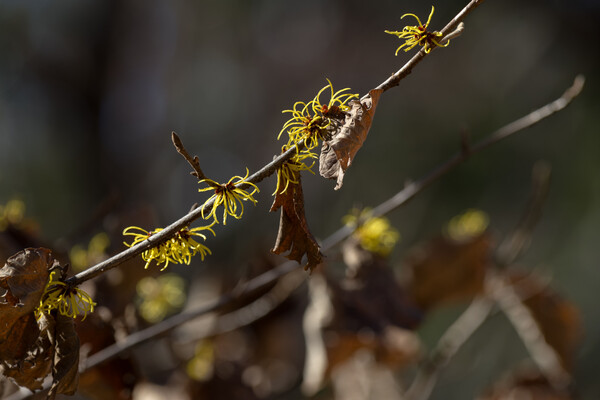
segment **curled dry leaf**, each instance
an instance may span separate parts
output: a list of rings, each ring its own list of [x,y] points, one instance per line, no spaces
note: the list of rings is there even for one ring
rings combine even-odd
[[[52,371],[53,383],[49,399],[59,393],[73,393],[77,385],[77,372],[79,357],[79,342],[73,328],[73,319],[58,314],[57,321],[52,314],[43,314],[40,319],[36,320],[34,312],[39,303],[51,271],[58,268],[62,274],[65,270],[53,258],[50,250],[42,248],[28,248],[10,257],[0,271],[0,288],[1,292],[0,311],[0,371],[14,382],[31,390],[41,389],[44,378]]]
[[[407,261],[408,267],[411,277],[408,287],[415,301],[424,311],[443,303],[455,301],[468,301],[478,294],[483,292],[486,270],[490,263],[490,256],[492,241],[488,234],[484,233],[467,241],[457,241],[441,236],[436,238],[414,250]]]
[[[331,138],[324,141],[321,149],[319,171],[322,176],[329,179],[336,179],[336,185],[334,189],[337,190],[342,187],[344,175],[346,171],[352,163],[356,154],[363,144],[370,129],[376,108],[380,97],[383,92],[380,88],[369,91],[369,94],[359,101],[354,99],[348,103],[350,110],[346,113],[344,122],[341,127],[332,134]]]
[[[308,261],[303,269],[311,271],[322,262],[322,256],[319,246],[308,227],[304,212],[303,195],[300,175],[298,172],[290,182],[287,190],[283,193],[277,193],[273,204],[270,211],[275,211],[281,208],[280,221],[277,239],[272,252],[278,254],[289,251],[286,257],[291,260],[295,260],[300,263],[305,253]]]
[[[42,335],[33,313],[39,302],[49,275],[49,269],[53,262],[50,250],[41,248],[36,249],[28,248],[8,258],[5,265],[0,269],[0,288],[2,292],[0,304],[0,369],[4,375],[10,378],[20,385],[27,387],[32,390],[39,389],[43,379],[51,370],[50,343],[47,336]]]
[[[54,347],[54,356],[52,370],[53,381],[48,396],[49,399],[53,399],[58,394],[65,394],[70,395],[74,394],[77,389],[78,383],[79,352],[80,346],[79,338],[75,330],[73,318],[65,316],[57,313],[53,331],[50,334],[52,343]]]

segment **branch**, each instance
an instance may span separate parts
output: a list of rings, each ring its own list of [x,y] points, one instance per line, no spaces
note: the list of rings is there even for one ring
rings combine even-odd
[[[493,283],[497,288],[492,290],[492,294],[501,311],[502,311],[511,323],[528,351],[532,359],[553,388],[559,391],[564,390],[571,383],[571,377],[561,364],[559,355],[554,348],[547,343],[541,330],[531,311],[523,302],[523,300],[514,288],[502,278],[496,278]]]
[[[178,314],[159,323],[129,336],[124,341],[112,345],[90,356],[86,368],[90,368],[103,362],[131,348],[163,334],[190,320],[217,310],[231,303],[238,298],[252,293],[271,284],[291,271],[298,269],[302,265],[292,261],[288,261],[271,270],[252,279],[245,284],[242,290],[238,291],[235,296],[231,294],[225,294],[206,305],[192,312]],[[462,154],[456,155],[429,174],[420,180],[409,185],[388,200],[373,209],[372,216],[381,216],[388,213],[407,202],[433,182],[457,166],[468,158]],[[344,226],[324,240],[321,247],[323,251],[327,252],[347,238],[354,231],[350,227]],[[516,126],[512,123],[489,135],[497,139],[492,141],[488,138],[473,146],[469,154],[477,153],[509,135],[498,135],[497,132],[503,132],[510,126]],[[519,124],[519,129],[512,129],[511,135],[530,126],[539,121],[537,120],[528,125]],[[577,95],[575,94],[565,104],[563,108]],[[573,93],[570,88],[565,94]],[[563,96],[550,105],[563,99]],[[538,110],[528,115],[536,114]]]
[[[391,88],[397,86],[401,80],[411,73],[413,68],[425,58],[430,52],[426,53],[424,47],[416,54],[399,70],[393,74],[385,81],[375,88],[377,89],[381,89],[385,92]],[[450,39],[450,35],[454,37],[462,32],[463,27],[459,27],[459,25],[466,16],[485,0],[473,0],[468,4],[441,30],[442,36],[441,43]]]
[[[191,222],[201,217],[202,207],[189,213],[166,227],[161,231],[152,235],[146,240],[111,257],[66,280],[66,283],[72,286],[76,286],[103,273],[148,250],[159,245],[174,236],[179,230],[189,226]],[[248,178],[247,181],[256,184],[277,171],[277,169],[304,147],[304,142],[299,142],[295,148],[293,147],[275,158],[269,163]],[[407,76],[426,54],[423,48],[398,71],[376,88],[386,90],[398,85],[400,81]],[[473,0],[447,24],[442,33],[446,34],[455,29],[465,16],[484,0]],[[173,133],[172,139],[177,150],[192,166],[196,174],[203,175],[196,158],[189,157],[177,135]],[[205,210],[210,209],[215,201],[205,202]],[[238,185],[242,189],[248,188],[248,184]]]
[[[486,321],[494,306],[494,302],[488,298],[484,297],[480,297],[473,300],[466,310],[461,314],[443,334],[430,356],[426,359],[405,395],[405,400],[425,400],[429,397],[435,385],[439,372],[454,356],[462,346],[482,324]]]
[[[501,268],[512,264],[528,248],[531,241],[533,231],[541,216],[543,204],[546,198],[550,181],[551,167],[547,164],[543,162],[539,162],[534,165],[532,173],[532,186],[527,206],[521,219],[514,231],[499,245],[496,254],[496,265]]]
[[[482,151],[492,145],[516,133],[533,126],[542,120],[563,109],[569,105],[571,101],[581,93],[585,80],[582,75],[578,75],[575,79],[573,85],[566,90],[561,97],[515,121],[504,126],[471,147],[466,151],[462,151],[456,154],[445,163],[434,170],[427,176],[416,182],[407,184],[404,190],[400,191],[394,196],[373,209],[372,216],[376,217],[384,215],[410,200],[425,187],[429,185],[447,172],[461,163],[471,156]]]

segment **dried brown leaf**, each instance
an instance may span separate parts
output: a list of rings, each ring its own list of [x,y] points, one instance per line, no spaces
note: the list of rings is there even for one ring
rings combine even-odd
[[[484,233],[469,240],[458,242],[442,236],[436,238],[414,251],[406,262],[412,276],[408,288],[411,292],[416,303],[424,310],[446,302],[459,301],[467,301],[483,291],[485,274],[490,262],[490,255],[492,240],[488,234]]]
[[[42,248],[28,248],[10,257],[5,264],[0,270],[0,288],[4,289],[2,305],[9,305],[17,309],[18,314],[23,315],[33,311],[37,306],[44,288],[47,282],[49,274],[49,269],[52,264],[52,258],[50,250]],[[3,322],[6,318],[2,318]]]
[[[57,322],[52,314],[43,314],[39,320],[35,319],[34,311],[39,303],[51,271],[60,267],[62,273],[66,272],[53,258],[50,250],[41,248],[28,248],[9,258],[0,272],[0,287],[3,291],[0,306],[0,371],[19,385],[34,390],[40,389],[45,378],[51,371],[53,375],[53,384],[49,398],[53,398],[58,393],[73,394],[76,387],[77,373],[79,357],[79,343],[73,327],[73,319],[57,314]]]
[[[346,171],[352,163],[356,154],[363,144],[370,129],[378,101],[383,91],[379,89],[373,89],[363,100],[353,100],[348,103],[350,109],[346,114],[343,125],[333,133],[332,137],[324,141],[321,149],[319,171],[322,176],[329,179],[336,179],[336,185],[334,189],[337,190],[342,187],[344,175]]]
[[[13,326],[13,330],[9,339],[2,344],[7,345],[11,345],[15,346],[11,355],[6,350],[4,353],[12,358],[3,358],[0,362],[0,370],[2,374],[9,378],[19,385],[27,388],[31,390],[36,390],[41,389],[44,378],[50,373],[52,364],[52,354],[53,348],[47,335],[41,334],[33,312],[21,317]]]
[[[275,211],[281,208],[280,221],[278,235],[272,253],[279,254],[289,251],[286,257],[291,260],[295,260],[301,264],[302,258],[306,254],[308,262],[303,269],[311,271],[322,262],[322,255],[318,244],[308,228],[304,210],[303,195],[299,172],[293,179],[296,183],[290,182],[287,190],[283,193],[277,193],[273,204],[270,211]]]
[[[52,369],[53,382],[48,395],[48,399],[53,399],[58,394],[62,394],[73,395],[77,389],[79,373],[78,375],[80,341],[75,330],[73,318],[57,313],[53,331],[51,337],[54,347],[54,357]]]
[[[18,384],[27,387],[32,390],[39,389],[44,377],[50,372],[51,362],[51,346],[47,336],[42,335],[33,313],[38,304],[49,275],[49,270],[54,262],[50,250],[41,248],[28,248],[8,258],[5,265],[0,269],[0,289],[2,293],[0,305],[0,369],[4,375],[10,378]]]

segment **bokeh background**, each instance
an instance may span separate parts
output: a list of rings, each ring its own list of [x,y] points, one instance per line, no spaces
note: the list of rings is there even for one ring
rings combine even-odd
[[[362,95],[399,69],[412,53],[393,54],[400,41],[382,31],[402,29],[401,15],[411,11],[425,19],[432,4],[406,1],[254,1],[68,0],[62,1],[0,0],[0,205],[16,197],[26,203],[27,215],[40,225],[39,241],[63,248],[86,242],[96,231],[114,229],[115,215],[127,215],[129,224],[165,226],[189,210],[191,205],[204,199],[184,160],[171,148],[170,131],[177,131],[190,152],[199,156],[204,173],[219,181],[260,168],[281,150],[276,137],[287,117],[280,112],[299,100],[308,100],[330,79],[336,88],[350,87]],[[390,259],[400,269],[407,250],[436,233],[452,217],[471,207],[486,211],[498,242],[513,229],[524,211],[530,189],[532,167],[542,159],[552,167],[551,188],[530,248],[519,263],[553,277],[553,286],[582,310],[585,338],[578,354],[576,380],[583,399],[600,397],[597,368],[600,364],[600,313],[597,308],[600,285],[600,103],[598,94],[600,2],[592,0],[487,1],[466,19],[466,31],[447,48],[434,52],[398,86],[383,95],[372,129],[339,191],[333,191],[334,182],[307,175],[303,181],[307,218],[314,236],[322,239],[338,228],[342,217],[355,205],[375,206],[402,188],[406,180],[419,178],[459,150],[461,133],[476,141],[501,126],[558,97],[580,72],[587,77],[585,89],[568,109],[470,159],[388,217],[403,237]],[[262,183],[257,206],[247,208],[243,219],[219,228],[209,243],[213,256],[172,270],[193,280],[225,275],[233,282],[248,274],[250,260],[267,255],[276,237],[279,215],[268,211],[275,182],[273,176]],[[526,353],[508,325],[493,326],[474,339],[441,377],[433,399],[470,398]],[[430,316],[421,328],[426,344],[432,344],[461,309],[451,308]],[[436,5],[431,27],[438,30],[467,3],[447,0]],[[476,357],[485,348],[485,359]]]

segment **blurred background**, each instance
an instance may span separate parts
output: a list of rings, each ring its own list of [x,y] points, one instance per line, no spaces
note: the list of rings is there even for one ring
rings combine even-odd
[[[165,226],[205,199],[185,162],[171,146],[170,132],[177,131],[190,153],[198,155],[205,174],[219,182],[258,169],[278,153],[284,143],[275,139],[287,117],[281,111],[310,98],[331,79],[336,90],[347,87],[362,95],[400,68],[414,52],[393,54],[401,42],[383,30],[398,30],[415,21],[399,17],[410,11],[426,21],[431,3],[404,1],[254,1],[68,0],[62,1],[0,0],[0,205],[17,198],[26,204],[26,216],[37,223],[37,243],[66,252],[75,245],[85,246],[98,231],[117,232],[126,224],[150,228]],[[467,17],[464,35],[425,59],[401,85],[383,94],[371,131],[338,192],[333,190],[334,182],[307,174],[303,178],[307,220],[313,234],[321,240],[341,226],[341,219],[353,206],[375,206],[401,189],[407,180],[418,179],[460,149],[461,133],[475,142],[503,125],[560,96],[579,73],[586,75],[585,91],[566,110],[468,160],[388,217],[403,238],[389,258],[399,274],[409,249],[435,235],[450,218],[472,207],[486,212],[495,241],[500,242],[517,224],[527,205],[533,166],[542,159],[553,168],[549,193],[528,252],[518,261],[527,270],[537,270],[552,278],[552,286],[580,309],[585,335],[576,357],[575,377],[581,398],[596,399],[600,394],[597,372],[600,356],[600,314],[597,309],[600,280],[600,134],[599,60],[600,2],[593,0],[488,1]],[[214,253],[203,262],[194,259],[191,266],[174,266],[171,271],[203,287],[214,280],[238,281],[253,274],[252,260],[268,257],[274,263],[285,258],[268,256],[277,234],[278,213],[268,213],[276,180],[272,177],[261,183],[257,207],[247,206],[243,219],[217,228],[217,235],[206,242]],[[493,323],[470,343],[440,378],[432,399],[473,398],[526,353],[509,326]],[[428,315],[419,329],[424,344],[431,347],[464,305],[445,308]],[[439,30],[468,2],[452,0],[437,4],[430,28]],[[123,249],[117,235],[111,239],[111,253]],[[219,292],[209,290],[200,294],[209,298]],[[280,398],[301,398],[289,393]]]

